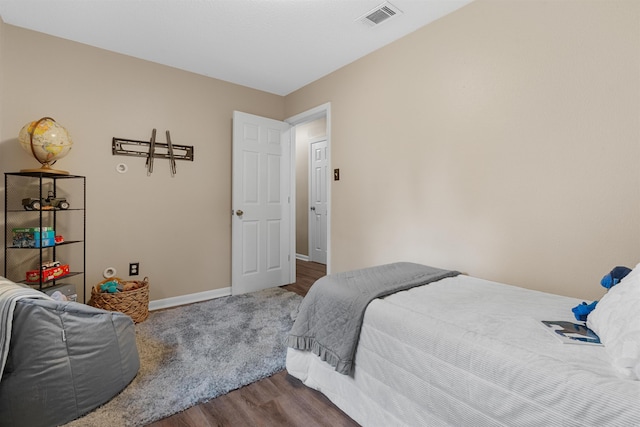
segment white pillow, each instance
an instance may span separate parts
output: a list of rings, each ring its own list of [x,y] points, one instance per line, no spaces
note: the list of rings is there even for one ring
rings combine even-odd
[[[607,352],[612,360],[612,365],[621,376],[631,379],[640,380],[640,263],[616,285],[611,288],[602,298],[587,318],[587,326],[599,336]]]

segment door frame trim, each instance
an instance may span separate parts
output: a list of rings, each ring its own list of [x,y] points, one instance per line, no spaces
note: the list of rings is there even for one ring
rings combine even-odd
[[[288,118],[283,121],[288,123],[293,127],[300,124],[324,117],[326,118],[327,161],[328,170],[327,179],[327,259],[326,270],[327,274],[331,274],[331,199],[331,178],[332,174],[331,149],[331,102],[323,104]],[[290,233],[290,249],[293,259],[295,259],[296,247],[296,218],[295,214],[296,200],[296,180],[291,178],[290,183],[291,204],[290,202],[290,224],[291,228]],[[295,132],[292,131],[292,142],[290,148],[291,160],[291,177],[295,178],[296,165],[295,146]],[[290,262],[292,279],[296,277],[295,262]]]

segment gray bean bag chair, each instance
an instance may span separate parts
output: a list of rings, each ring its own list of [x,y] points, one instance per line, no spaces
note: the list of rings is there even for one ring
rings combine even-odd
[[[111,399],[130,383],[139,370],[139,359],[135,338],[135,331],[133,321],[124,314],[106,311],[75,302],[61,302],[35,296],[17,299],[11,309],[14,315],[0,327],[11,330],[6,353],[6,359],[0,382],[0,426],[53,426],[63,424],[83,415]],[[2,289],[8,290],[6,278],[0,284],[0,315],[3,311]],[[5,304],[5,314],[9,307]]]

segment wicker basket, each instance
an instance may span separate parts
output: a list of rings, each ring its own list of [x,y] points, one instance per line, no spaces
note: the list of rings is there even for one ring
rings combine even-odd
[[[110,311],[118,311],[130,316],[135,323],[139,323],[147,319],[149,312],[148,308],[149,302],[149,280],[146,276],[143,281],[135,281],[142,285],[139,289],[113,293],[104,293],[100,291],[101,285],[109,281],[128,282],[114,276],[99,283],[92,288],[91,295],[88,305]]]

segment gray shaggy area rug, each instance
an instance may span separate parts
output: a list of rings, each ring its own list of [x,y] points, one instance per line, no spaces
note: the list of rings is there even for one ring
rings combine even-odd
[[[257,292],[221,298],[151,313],[148,319],[136,326],[136,337],[141,364],[140,372],[125,389],[110,401],[86,415],[65,425],[69,427],[140,426],[153,422],[271,375],[285,368],[286,338],[293,324],[292,314],[296,311],[302,298],[296,294],[279,288],[272,288]]]

